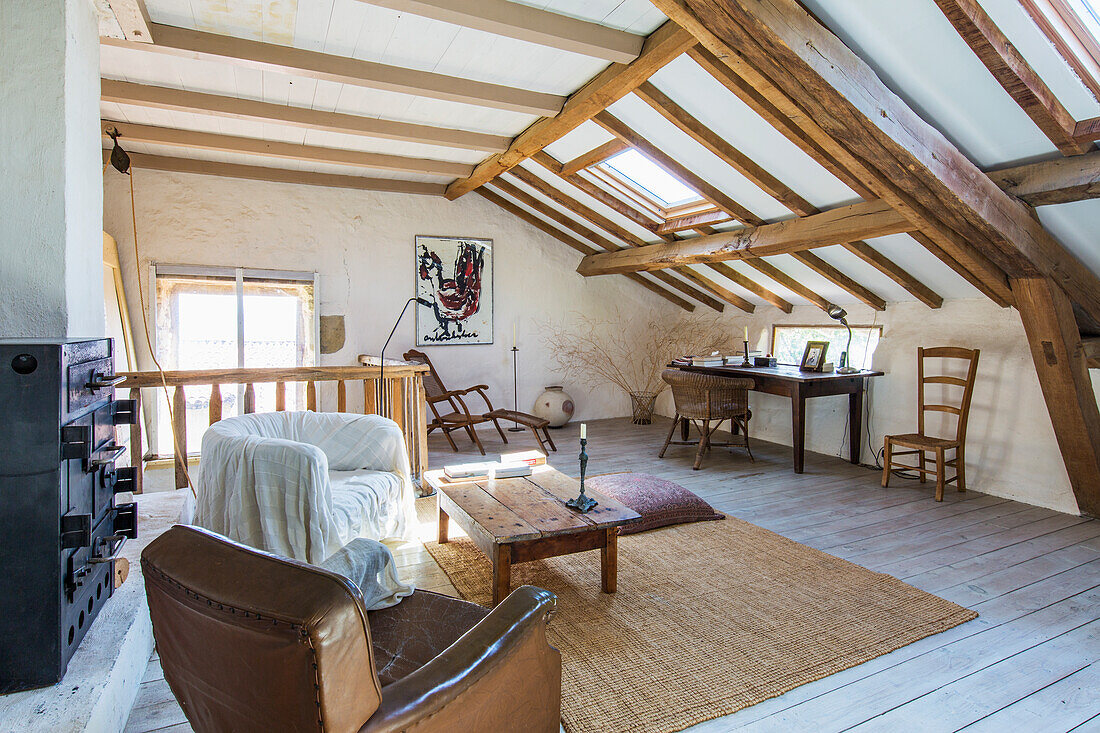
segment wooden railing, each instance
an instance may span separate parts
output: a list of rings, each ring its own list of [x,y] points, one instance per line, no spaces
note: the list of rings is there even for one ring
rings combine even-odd
[[[362,382],[364,414],[378,414],[394,420],[403,430],[414,480],[418,481],[427,467],[426,424],[422,377],[428,370],[427,366],[387,363],[383,372],[376,366],[355,366],[198,370],[158,372],[128,372],[118,389],[129,389],[129,398],[137,401],[140,409],[143,390],[168,388],[171,393],[174,450],[175,486],[180,489],[188,486],[186,415],[187,390],[206,387],[210,396],[208,414],[211,425],[222,419],[223,404],[222,387],[244,385],[243,413],[253,413],[256,407],[255,384],[275,384],[275,410],[285,411],[287,384],[305,383],[306,410],[318,410],[318,382],[336,382],[336,412],[348,412],[348,383]],[[143,446],[142,423],[140,418],[130,431],[130,464],[136,468],[135,489],[140,494],[143,477]]]

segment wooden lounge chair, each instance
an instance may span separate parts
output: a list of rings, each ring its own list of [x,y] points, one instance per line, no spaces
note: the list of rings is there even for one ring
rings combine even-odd
[[[437,429],[441,430],[454,451],[459,451],[450,434],[457,430],[464,430],[483,456],[485,450],[473,426],[491,421],[506,444],[507,439],[496,416],[491,416],[495,409],[487,395],[488,385],[480,384],[461,390],[447,390],[436,369],[426,353],[416,350],[409,350],[402,355],[406,361],[427,365],[431,371],[423,379],[427,404],[432,413],[432,418],[427,427],[428,434]],[[485,413],[475,413],[470,411],[464,399],[472,393],[478,394],[485,403],[487,409]]]

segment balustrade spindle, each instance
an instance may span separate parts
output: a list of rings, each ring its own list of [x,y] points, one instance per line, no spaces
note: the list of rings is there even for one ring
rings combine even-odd
[[[255,406],[256,402],[254,384],[250,382],[246,384],[244,392],[244,414],[251,414],[255,412]]]
[[[276,384],[276,411],[281,412],[286,410],[286,381],[278,381]]]
[[[347,411],[346,396],[346,385],[344,380],[338,380],[337,385],[337,411],[343,413]]]
[[[317,398],[316,383],[311,380],[306,382],[306,409],[309,411],[317,411]]]
[[[223,402],[219,383],[214,383],[211,387],[211,391],[208,410],[209,424],[212,425],[218,422],[222,419]]]
[[[174,448],[175,488],[183,488],[188,485],[187,462],[186,408],[186,398],[184,385],[176,385],[173,396],[173,416],[172,425]]]

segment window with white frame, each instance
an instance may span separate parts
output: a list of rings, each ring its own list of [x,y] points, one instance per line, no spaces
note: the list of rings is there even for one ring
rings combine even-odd
[[[235,268],[153,265],[156,346],[161,366],[167,370],[180,370],[316,366],[318,322],[316,311],[317,275],[310,273]],[[187,445],[195,450],[208,423],[209,391],[187,393]],[[173,452],[168,412],[161,393],[155,451],[162,456]],[[239,414],[243,396],[243,387],[227,384],[221,388],[224,417]],[[275,384],[255,384],[256,411],[275,410]],[[303,388],[287,389],[287,410],[302,409],[304,402]]]
[[[774,325],[772,333],[772,354],[780,364],[800,365],[807,341],[827,341],[829,345],[825,359],[839,368],[841,355],[848,346],[848,330],[842,325]],[[877,325],[871,326],[851,326],[852,334],[850,366],[862,369],[871,369],[871,360],[882,334],[882,327]]]
[[[1020,0],[1022,6],[1051,43],[1087,87],[1096,95],[1100,95],[1100,0]]]

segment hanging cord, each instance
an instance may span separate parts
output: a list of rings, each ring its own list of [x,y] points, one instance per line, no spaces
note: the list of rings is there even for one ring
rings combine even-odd
[[[140,308],[145,340],[152,360],[160,377],[170,419],[175,456],[182,456],[181,464],[188,487],[197,499],[197,494],[187,466],[187,456],[182,453],[179,438],[176,433],[176,427],[175,417],[164,370],[159,361],[151,341],[147,320],[146,304],[139,276],[138,281],[138,289]],[[136,208],[134,186],[134,173],[132,167],[128,173],[129,179],[133,234],[133,246],[135,266],[140,273],[140,263],[138,237],[136,221]]]

